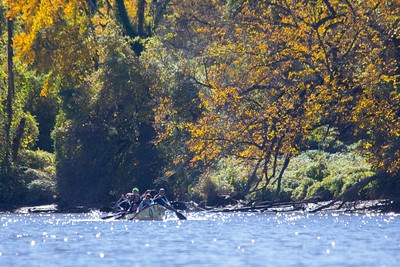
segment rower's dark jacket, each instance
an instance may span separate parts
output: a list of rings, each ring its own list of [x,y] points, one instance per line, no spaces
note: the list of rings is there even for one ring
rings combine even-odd
[[[170,205],[168,199],[167,200],[166,196],[156,195],[153,199],[155,203],[157,203],[163,206],[168,206]]]

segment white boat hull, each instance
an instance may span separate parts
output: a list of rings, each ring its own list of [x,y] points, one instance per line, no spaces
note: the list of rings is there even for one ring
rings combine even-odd
[[[137,220],[164,220],[166,217],[166,209],[162,206],[158,204],[154,204],[150,206],[145,208],[138,213],[126,215],[128,220],[134,219]]]

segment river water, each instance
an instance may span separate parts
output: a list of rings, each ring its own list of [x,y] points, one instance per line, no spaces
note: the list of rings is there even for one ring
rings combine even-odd
[[[94,212],[85,214],[0,214],[0,266],[58,266],[196,266],[329,266],[400,266],[400,214],[362,214],[322,213],[316,214],[300,213],[193,213],[185,214],[189,219],[181,222],[171,213],[166,221],[143,221],[101,220],[101,213]]]

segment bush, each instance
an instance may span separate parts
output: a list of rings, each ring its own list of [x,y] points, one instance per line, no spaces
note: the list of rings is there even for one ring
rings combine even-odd
[[[370,166],[365,159],[354,152],[354,148],[349,146],[341,152],[335,153],[330,153],[319,150],[311,150],[304,152],[292,159],[283,176],[282,181],[282,189],[276,200],[279,201],[301,200],[309,198],[319,198],[322,200],[330,200],[344,192],[347,189],[358,182],[374,174]],[[200,196],[208,201],[215,199],[217,195],[230,194],[235,191],[242,189],[247,181],[247,170],[234,159],[224,159],[217,165],[215,169],[200,178],[200,180],[194,188],[193,193]],[[262,181],[259,186],[260,189],[248,194],[247,199],[266,200],[272,200],[275,195],[275,190],[276,184],[263,188]],[[363,198],[371,195],[369,187],[360,191]]]
[[[46,203],[50,203],[55,200],[56,194],[56,185],[54,181],[47,179],[36,179],[31,182],[27,185],[26,200],[29,203],[39,204]]]
[[[313,198],[318,197],[325,200],[329,200],[337,196],[356,183],[372,175],[371,167],[363,157],[357,155],[352,147],[347,147],[347,151],[336,153],[329,153],[318,150],[310,150],[303,153],[293,159],[289,165],[283,177],[283,190],[290,192],[292,200],[300,200],[306,198]],[[367,190],[363,189],[364,195]]]
[[[400,174],[397,174],[397,176],[381,177],[383,178],[373,181],[371,185],[364,190],[366,194],[372,198],[385,198],[390,199],[396,202],[400,202],[400,194],[399,196],[400,188]]]
[[[204,174],[200,177],[199,182],[193,187],[192,192],[193,195],[198,195],[205,200],[206,200],[208,205],[212,205],[214,203],[218,196],[227,195],[231,195],[231,194],[241,190],[244,188],[247,181],[247,173],[245,169],[239,162],[232,158],[225,158],[219,162],[214,170],[210,170],[208,173]]]
[[[333,198],[333,194],[329,190],[323,182],[316,182],[308,188],[306,198],[310,199],[311,198],[317,198],[320,200],[329,200]]]
[[[275,188],[269,187],[263,187],[250,193],[246,196],[248,200],[262,201],[267,200],[272,200],[275,195]]]
[[[19,176],[21,181],[22,181],[26,184],[36,180],[51,180],[50,176],[46,173],[36,169],[28,168],[20,172]]]
[[[314,180],[307,177],[305,178],[303,178],[298,186],[292,191],[291,198],[294,200],[301,200],[305,198],[306,198],[308,188],[315,183],[315,180]]]
[[[206,200],[207,205],[213,205],[217,197],[223,190],[220,184],[211,176],[207,175],[203,175],[200,179],[199,182],[194,189],[193,193],[198,194],[202,199]]]
[[[319,182],[315,183],[308,188],[306,197],[309,198],[318,198],[322,200],[329,200],[337,196],[342,192],[343,184],[343,180],[339,177],[333,177],[331,176],[326,178]]]
[[[328,174],[329,176],[329,171],[327,167],[325,162],[318,160],[315,162],[314,162],[307,167],[306,172],[306,176],[312,179],[318,181],[322,181]]]
[[[55,157],[53,153],[48,152],[40,150],[32,151],[34,150],[23,150],[20,152],[19,159],[19,163],[21,166],[25,166],[29,168],[41,170],[44,170],[49,167],[54,167],[55,165]]]
[[[22,150],[19,155],[18,162],[19,167],[18,174],[19,187],[14,193],[14,204],[21,205],[35,205],[39,204],[50,203],[54,201],[54,196],[57,195],[55,160],[54,154],[40,150],[35,151],[29,150]]]

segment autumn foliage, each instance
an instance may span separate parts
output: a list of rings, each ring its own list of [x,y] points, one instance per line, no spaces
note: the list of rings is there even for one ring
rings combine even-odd
[[[77,131],[82,117],[65,112],[79,105],[79,112],[91,119],[102,120],[102,116],[84,105],[88,102],[105,113],[113,113],[127,121],[114,120],[105,132],[119,127],[133,129],[127,134],[143,136],[143,125],[152,125],[157,136],[150,135],[129,148],[146,147],[153,151],[155,144],[164,158],[163,177],[167,180],[186,168],[202,172],[222,159],[234,158],[249,169],[245,190],[273,184],[280,189],[284,172],[292,159],[310,147],[313,133],[324,129],[326,137],[334,128],[338,139],[347,144],[357,143],[358,151],[372,163],[375,171],[397,176],[400,166],[400,62],[400,29],[399,0],[378,1],[374,0],[352,1],[326,0],[304,1],[257,1],[253,0],[203,1],[187,0],[139,1],[65,1],[8,0],[4,3],[7,17],[21,25],[14,38],[15,58],[47,77],[42,85],[42,97],[57,88],[62,96],[74,89],[81,98],[71,98],[68,107],[64,106],[61,113],[68,117],[62,124],[74,123]],[[133,65],[126,80],[129,85],[118,83],[124,79],[103,66],[121,67],[120,63]],[[138,160],[131,155],[112,164],[114,170],[127,171],[118,165],[128,159],[135,165]],[[96,98],[106,94],[105,90],[114,97],[107,107],[107,100]],[[128,127],[124,124],[131,118],[135,126]],[[130,99],[122,90],[132,90]],[[117,150],[107,159],[119,157]],[[133,50],[133,54],[126,52],[126,44]],[[111,55],[115,65],[107,65]],[[136,138],[127,140],[133,144]]]
[[[246,161],[255,161],[262,171],[267,183],[272,179],[281,179],[281,171],[285,169],[289,160],[307,147],[307,139],[310,132],[324,125],[338,128],[341,135],[352,135],[363,140],[360,147],[378,169],[397,174],[399,167],[399,139],[400,135],[399,106],[399,18],[397,1],[364,1],[356,3],[345,1],[292,1],[283,3],[279,1],[244,1],[236,6],[235,14],[222,9],[216,10],[223,19],[210,25],[199,25],[198,30],[212,40],[203,55],[216,64],[209,65],[207,81],[208,87],[199,93],[203,112],[199,120],[187,125],[192,137],[188,144],[196,154],[192,161],[208,161],[231,155]]]

